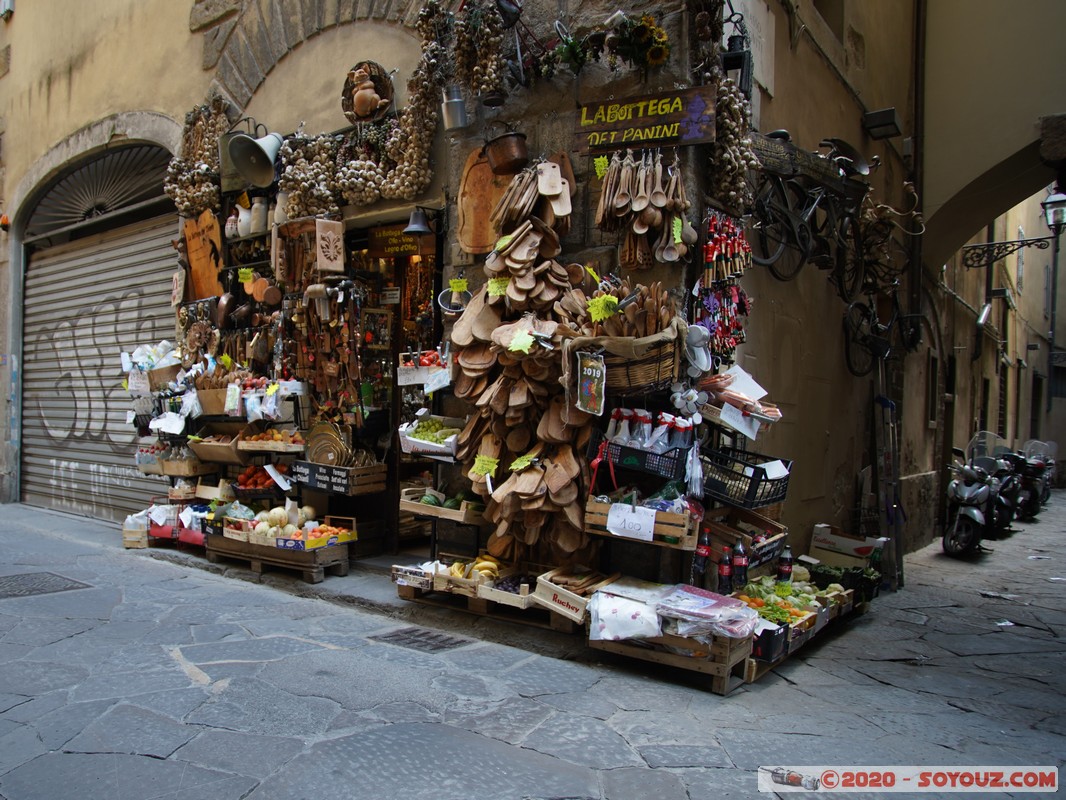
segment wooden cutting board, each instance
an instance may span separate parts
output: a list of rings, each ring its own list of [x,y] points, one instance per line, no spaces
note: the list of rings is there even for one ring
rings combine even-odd
[[[513,176],[508,175],[498,176],[493,174],[481,146],[470,152],[463,171],[457,202],[459,218],[457,236],[459,245],[466,252],[476,254],[488,253],[493,249],[498,237],[490,221],[491,212],[510,184]]]
[[[221,249],[221,233],[217,218],[210,210],[205,210],[198,219],[186,219],[184,223],[184,233],[190,273],[186,291],[188,301],[199,300],[221,295],[224,289],[219,282],[219,273],[222,266]]]

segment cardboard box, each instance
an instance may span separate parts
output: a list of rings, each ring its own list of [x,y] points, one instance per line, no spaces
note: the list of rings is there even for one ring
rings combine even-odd
[[[432,456],[454,457],[456,449],[457,434],[450,437],[440,444],[412,438],[408,434],[415,429],[417,422],[400,425],[399,434],[402,451],[405,453]],[[441,421],[444,427],[461,429],[465,427],[467,421],[462,418],[446,417],[433,415],[433,418]]]
[[[847,555],[834,551],[812,546],[808,555],[813,558],[822,563],[830,566],[847,567],[857,567],[864,568],[868,565],[868,561],[864,558]]]
[[[175,378],[181,370],[181,364],[175,364],[170,366],[147,371],[150,390],[154,392],[162,390]]]
[[[786,654],[788,642],[788,626],[776,625],[765,620],[761,619],[757,623],[752,642],[752,658],[762,661],[773,662],[778,660]]]
[[[178,477],[189,477],[203,475],[217,472],[217,468],[211,464],[206,464],[196,459],[187,459],[183,460],[164,460],[160,462],[163,475]]]
[[[197,390],[197,396],[204,416],[218,416],[225,415],[225,402],[227,393],[227,389],[211,389]]]
[[[839,527],[823,523],[819,523],[814,526],[811,545],[821,549],[863,559],[868,559],[875,549],[883,548],[889,539],[882,537],[865,537],[848,534]]]
[[[251,454],[240,451],[238,445],[240,435],[251,427],[247,422],[218,422],[205,425],[197,435],[203,439],[212,435],[228,435],[232,437],[229,441],[224,443],[189,440],[189,448],[203,461],[226,464],[243,465],[250,461]]]
[[[300,539],[292,539],[281,537],[275,538],[274,545],[280,549],[302,551],[318,549],[324,547],[345,543],[355,540],[356,535],[353,530],[346,533],[332,536]]]

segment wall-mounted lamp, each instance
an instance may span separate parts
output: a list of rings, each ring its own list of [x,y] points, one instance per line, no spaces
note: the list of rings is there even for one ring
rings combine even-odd
[[[721,62],[723,72],[734,81],[746,98],[750,99],[752,91],[753,60],[752,53],[747,41],[746,31],[740,34],[729,36],[727,42],[728,49],[721,52]]]
[[[991,302],[985,303],[977,317],[976,324],[978,328],[982,328],[987,324],[991,311]]]
[[[1009,308],[1013,311],[1017,309],[1013,294],[1009,287],[1002,287],[998,288],[994,288],[991,293],[991,299],[1005,299]]]
[[[869,137],[876,140],[891,138],[901,135],[902,127],[900,119],[895,107],[865,112],[863,116],[862,127]]]
[[[436,212],[439,216],[432,218],[428,216],[434,210],[416,206],[412,211],[409,218],[409,222],[403,233],[409,235],[424,235],[436,233],[435,227],[440,220],[440,212]]]

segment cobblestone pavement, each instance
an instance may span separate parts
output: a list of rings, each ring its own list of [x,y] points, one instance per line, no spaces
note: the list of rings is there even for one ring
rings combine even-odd
[[[936,544],[907,558],[905,591],[878,597],[870,612],[821,637],[769,675],[722,698],[695,679],[621,658],[600,658],[573,637],[478,621],[456,611],[439,611],[385,599],[395,594],[386,577],[356,573],[312,587],[279,576],[252,583],[248,572],[217,573],[201,558],[123,550],[115,529],[19,506],[5,506],[0,546],[0,795],[7,800],[63,800],[371,798],[574,798],[643,799],[758,798],[757,768],[780,765],[1061,765],[1066,748],[1066,698],[1060,682],[1064,665],[1066,496],[1058,492],[1039,520],[991,546],[996,551],[968,563],[945,559]],[[404,646],[397,633],[412,626],[422,650]]]

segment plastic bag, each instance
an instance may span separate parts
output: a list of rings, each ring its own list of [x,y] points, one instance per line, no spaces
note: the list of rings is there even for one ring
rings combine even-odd
[[[661,625],[659,617],[654,608],[645,603],[610,594],[602,591],[596,591],[588,604],[590,619],[589,639],[594,640],[617,640],[647,638],[661,635]]]
[[[751,634],[759,617],[757,612],[741,601],[684,584],[680,584],[657,604],[656,611],[660,616],[677,619],[679,628],[687,631],[684,635],[715,634],[731,638],[745,638]]]
[[[186,417],[196,418],[202,415],[203,411],[197,393],[195,389],[191,389],[182,396],[181,416]]]

